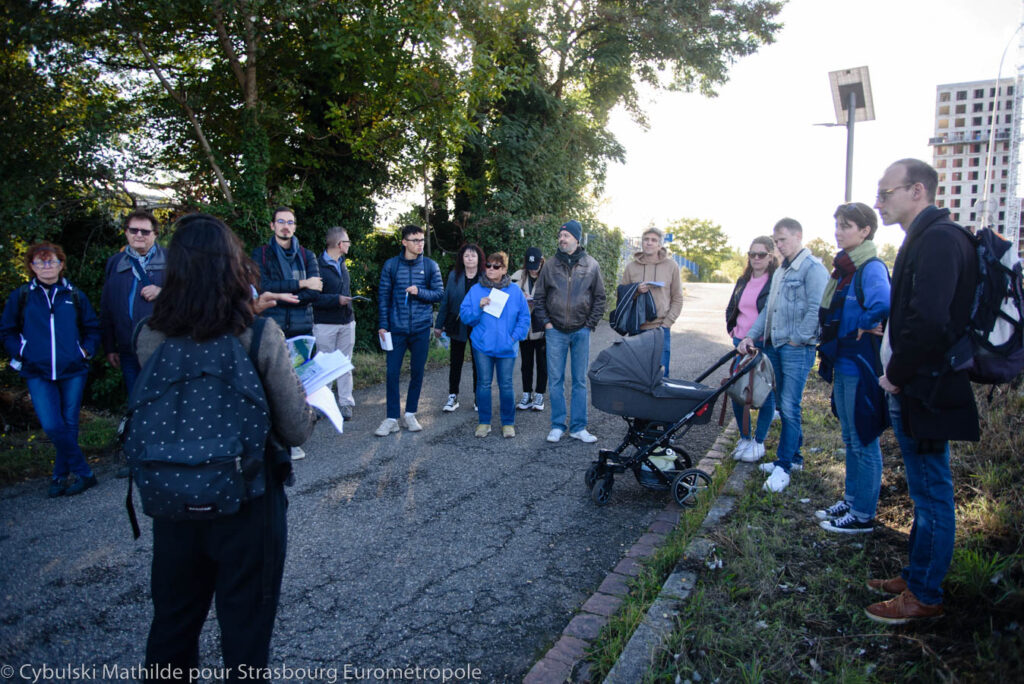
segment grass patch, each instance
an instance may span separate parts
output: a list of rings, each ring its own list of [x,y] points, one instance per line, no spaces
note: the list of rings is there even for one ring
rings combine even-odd
[[[361,389],[386,382],[386,354],[377,352],[365,352],[355,351],[352,360],[354,366],[353,377],[353,384],[355,389]],[[431,343],[428,353],[426,369],[430,370],[449,366],[449,350]],[[403,360],[402,375],[408,375],[410,366],[410,358],[407,353]],[[464,363],[470,362],[468,353]]]
[[[52,473],[55,452],[52,444],[41,429],[33,430],[11,430],[0,436],[0,486],[24,480],[48,476]],[[89,463],[99,463],[110,457],[116,434],[118,419],[110,415],[83,410],[80,424],[79,443]]]
[[[735,462],[728,458],[715,472],[709,494],[702,497],[694,507],[681,510],[679,524],[667,535],[664,543],[649,557],[640,561],[643,566],[642,572],[629,582],[630,591],[617,612],[602,629],[588,651],[587,659],[591,664],[591,672],[594,681],[600,681],[613,666],[634,632],[659,594],[665,580],[675,567],[689,543],[697,533],[715,498],[733,469]]]
[[[1024,399],[1008,388],[998,388],[989,405],[987,388],[979,394],[984,440],[976,445],[953,444],[953,463],[958,522],[955,557],[944,585],[947,616],[934,622],[893,628],[874,623],[865,617],[863,607],[879,599],[863,585],[868,578],[894,576],[904,564],[913,507],[908,497],[902,460],[890,430],[882,439],[884,465],[876,531],[869,535],[832,535],[820,529],[812,513],[832,503],[843,494],[844,458],[838,422],[829,412],[829,387],[812,374],[805,393],[805,469],[780,496],[761,492],[762,476],[753,475],[733,514],[717,529],[714,538],[723,569],[703,572],[695,595],[680,605],[677,629],[661,648],[646,680],[652,682],[716,681],[769,682],[792,680],[858,682],[921,681],[1020,681],[1024,675],[1024,529],[1021,460],[1024,456]]]

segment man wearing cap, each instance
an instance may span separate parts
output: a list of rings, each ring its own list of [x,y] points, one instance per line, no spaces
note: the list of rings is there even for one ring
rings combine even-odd
[[[586,388],[590,335],[600,321],[605,309],[605,293],[599,263],[581,247],[582,227],[578,221],[570,220],[561,226],[558,235],[558,253],[540,272],[533,295],[536,314],[545,327],[547,366],[550,381],[551,427],[547,441],[557,443],[568,428],[570,437],[588,443],[596,442],[597,438],[586,430],[588,401]],[[568,424],[565,394],[565,374],[567,357],[571,354],[572,377],[571,412]]]
[[[544,407],[544,396],[547,384],[547,372],[545,328],[537,313],[533,297],[542,267],[545,261],[541,250],[537,247],[531,247],[526,251],[523,267],[512,275],[511,280],[519,285],[525,296],[531,313],[531,328],[526,339],[520,342],[522,387],[522,397],[516,409],[542,411]],[[536,382],[534,385],[534,371],[536,367]]]
[[[656,312],[656,318],[641,325],[643,331],[660,329],[663,333],[664,342],[661,360],[665,376],[669,376],[670,348],[670,328],[680,314],[683,303],[683,294],[679,267],[673,259],[668,256],[667,251],[663,246],[664,232],[652,225],[642,234],[641,243],[642,251],[636,253],[630,263],[625,267],[620,283],[626,285],[639,282],[638,292],[642,293],[651,292]]]

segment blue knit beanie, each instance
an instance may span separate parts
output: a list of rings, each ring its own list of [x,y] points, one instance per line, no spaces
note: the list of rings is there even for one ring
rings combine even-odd
[[[581,241],[582,237],[582,226],[577,220],[570,220],[561,226],[560,231],[564,230],[570,233],[577,241]]]

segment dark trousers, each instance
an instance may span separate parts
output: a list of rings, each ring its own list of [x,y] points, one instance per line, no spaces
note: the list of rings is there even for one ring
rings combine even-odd
[[[471,341],[465,341],[451,340],[450,345],[449,392],[449,394],[459,394],[459,390],[461,382],[461,377],[463,369],[466,350],[468,346],[470,350],[470,359],[472,367],[473,382],[472,387],[474,391],[477,386],[477,367],[474,355],[473,356]]]
[[[209,521],[177,521],[153,520],[153,556],[151,586],[154,614],[146,648],[146,667],[155,672],[155,666],[171,666],[184,672],[180,681],[189,681],[189,670],[199,666],[199,636],[213,599],[220,628],[223,660],[230,681],[243,678],[241,667],[265,668],[268,662],[270,642],[279,598],[286,550],[286,501],[282,486],[276,483],[268,494],[244,504],[237,514]]]
[[[398,419],[401,413],[400,396],[400,373],[404,355],[408,349],[410,356],[410,376],[404,412],[415,414],[418,410],[418,404],[430,342],[431,329],[428,328],[420,332],[408,334],[391,331],[394,350],[387,352],[386,371],[386,392],[387,418]]]
[[[546,340],[542,336],[539,340],[524,340],[520,342],[522,383],[523,391],[528,393],[532,391],[541,394],[546,393],[547,383],[547,373]],[[536,385],[533,384],[533,378],[535,365],[536,367]]]

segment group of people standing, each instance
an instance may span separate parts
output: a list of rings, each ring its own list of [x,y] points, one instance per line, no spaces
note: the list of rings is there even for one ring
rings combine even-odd
[[[604,290],[599,265],[581,246],[582,225],[574,219],[563,224],[558,232],[559,248],[555,257],[546,263],[540,248],[532,247],[525,252],[522,268],[510,276],[510,256],[501,250],[486,256],[480,246],[470,243],[461,246],[445,286],[436,263],[423,255],[424,235],[422,228],[411,224],[402,228],[402,252],[385,263],[381,271],[378,310],[380,340],[387,353],[387,415],[374,434],[383,437],[405,428],[411,432],[422,429],[416,416],[431,333],[449,337],[450,360],[448,398],[442,410],[451,413],[460,407],[459,394],[467,347],[471,355],[475,409],[479,415],[475,435],[482,438],[491,433],[493,416],[491,389],[496,377],[499,397],[499,420],[503,437],[514,438],[516,410],[545,410],[545,392],[550,381],[551,428],[547,440],[556,443],[567,430],[571,437],[589,443],[597,440],[587,429],[586,371],[589,358],[589,337],[604,312]],[[399,373],[407,349],[410,355],[410,377],[404,410],[400,412]],[[517,405],[513,384],[515,359],[522,355],[522,396]],[[565,397],[565,366],[570,357],[572,374],[571,412]],[[440,307],[434,324],[433,304],[440,301]]]
[[[879,495],[883,462],[878,437],[891,425],[902,454],[909,491],[914,504],[914,522],[909,541],[909,562],[898,577],[869,580],[868,589],[894,597],[864,609],[871,620],[897,624],[943,614],[941,584],[952,559],[955,525],[952,478],[949,463],[949,440],[978,440],[978,415],[966,370],[952,369],[948,354],[967,329],[977,273],[974,249],[966,231],[949,220],[949,211],[934,206],[938,172],[918,159],[901,159],[890,166],[880,180],[874,209],[857,202],[840,205],[834,215],[837,247],[831,274],[802,244],[802,226],[790,217],[776,222],[772,236],[757,237],[750,246],[746,269],[736,284],[726,314],[728,331],[741,354],[762,349],[774,368],[777,389],[760,410],[755,427],[742,420],[736,405],[741,437],[732,457],[752,463],[766,457],[764,442],[777,405],[781,418],[781,432],[773,460],[761,464],[765,492],[780,493],[789,485],[792,472],[803,469],[801,398],[817,352],[820,375],[833,385],[832,397],[845,449],[845,482],[843,498],[814,514],[828,532],[852,534],[872,532]],[[873,241],[880,216],[884,225],[900,224],[906,235],[890,277]]]

